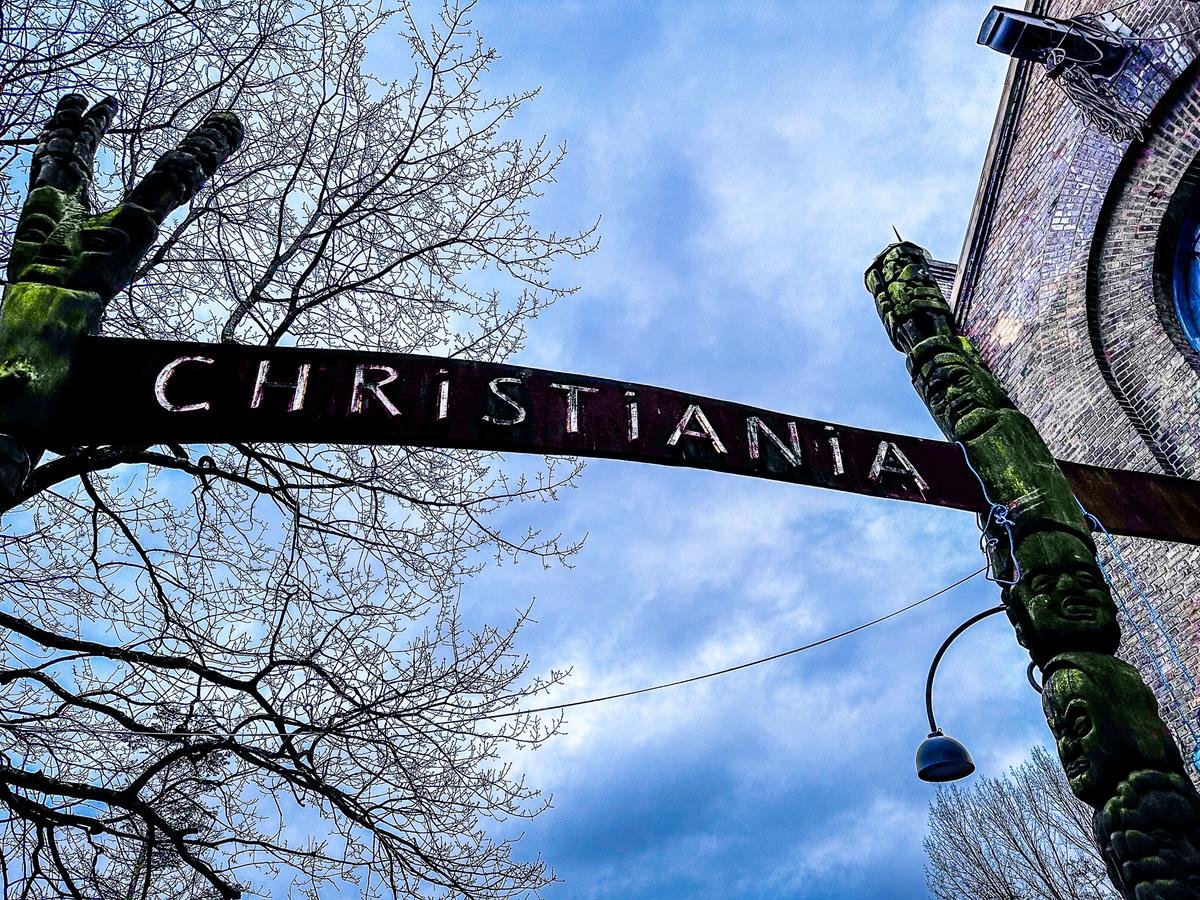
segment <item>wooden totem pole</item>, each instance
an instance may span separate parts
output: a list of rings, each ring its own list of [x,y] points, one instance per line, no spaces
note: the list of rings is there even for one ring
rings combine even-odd
[[[179,147],[165,154],[115,208],[97,214],[92,211],[91,183],[95,152],[116,111],[116,103],[109,97],[90,107],[87,99],[79,94],[66,94],[41,132],[32,159],[29,190],[14,237],[0,313],[0,480],[0,509],[10,506],[30,468],[43,451],[29,439],[44,429],[68,376],[75,351],[84,336],[97,331],[109,299],[132,282],[139,263],[154,242],[165,217],[189,200],[243,140],[243,128],[234,113],[214,112],[184,138]]]
[[[929,271],[924,249],[904,241],[887,247],[866,272],[866,284],[894,347],[905,353],[913,384],[946,437],[962,446],[992,505],[985,525],[993,568],[1002,585],[1002,601],[1019,641],[1043,673],[1042,705],[1073,793],[1094,808],[1093,829],[1113,882],[1129,900],[1180,900],[1200,897],[1200,797],[1187,775],[1178,748],[1159,715],[1156,699],[1135,668],[1115,657],[1120,640],[1116,606],[1097,563],[1091,531],[1064,476],[1031,422],[1014,406],[968,340],[956,334],[952,313]]]

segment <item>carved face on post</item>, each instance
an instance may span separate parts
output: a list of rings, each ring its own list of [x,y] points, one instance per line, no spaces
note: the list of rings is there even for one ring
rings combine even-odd
[[[865,274],[866,287],[875,299],[878,313],[894,345],[905,352],[925,336],[953,334],[951,311],[928,267],[928,257],[924,250],[916,245],[902,241],[887,248],[875,260]]]
[[[1120,639],[1116,607],[1088,544],[1076,535],[1061,531],[1039,531],[1019,541],[1016,554],[1021,568],[1021,580],[1005,591],[1005,604],[1020,643],[1029,650],[1034,661],[1042,666],[1059,651],[1082,650],[1115,653]]]
[[[920,248],[903,243],[888,247],[870,266],[865,279],[893,345],[906,355],[911,378],[945,435],[962,444],[987,501],[979,521],[985,530],[990,562],[1000,578],[1018,581],[1005,589],[1005,605],[1021,640],[1044,670],[1043,707],[1073,794],[1093,807],[1105,806],[1094,818],[1095,833],[1115,881],[1129,900],[1182,900],[1200,896],[1200,799],[1185,775],[1178,749],[1159,715],[1156,700],[1135,669],[1113,656],[1119,641],[1114,604],[1092,556],[1093,547],[1071,487],[1031,422],[1014,407],[967,340],[958,336]]]
[[[1010,408],[1010,404],[998,382],[982,365],[973,352],[949,342],[932,342],[926,353],[914,358],[920,360],[914,371],[914,383],[932,413],[945,432],[954,439],[965,441],[977,436],[993,424],[998,410]]]
[[[1181,771],[1182,764],[1177,747],[1159,716],[1156,700],[1135,669],[1123,661],[1103,653],[1071,652],[1058,655],[1047,664],[1042,699],[1045,713],[1073,793],[1092,806],[1100,806],[1114,794],[1119,783],[1136,770]]]

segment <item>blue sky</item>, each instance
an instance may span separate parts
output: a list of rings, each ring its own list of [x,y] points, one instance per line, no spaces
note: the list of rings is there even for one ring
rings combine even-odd
[[[504,2],[478,9],[474,20],[502,56],[490,78],[494,91],[543,86],[514,129],[567,142],[568,158],[535,215],[544,227],[579,228],[602,216],[600,250],[558,274],[582,290],[534,323],[521,363],[644,382],[849,424],[937,437],[862,288],[861,271],[897,228],[944,260],[958,257],[1007,61],[974,43],[986,2],[747,3]],[[926,732],[921,698],[926,667],[941,640],[962,619],[997,602],[997,589],[979,580],[905,616],[827,647],[701,684],[569,711],[566,736],[516,760],[530,780],[554,796],[554,808],[525,827],[524,852],[545,854],[561,879],[549,898],[924,897],[922,838],[931,789],[913,776],[912,753]],[[500,621],[535,597],[535,619],[523,638],[535,668],[572,667],[574,674],[553,699],[568,701],[692,675],[798,645],[897,608],[969,573],[980,565],[974,520],[964,513],[701,472],[597,461],[557,504],[511,507],[506,520],[588,539],[573,568],[544,571],[532,563],[490,567],[469,585],[462,601],[471,614]],[[943,662],[936,699],[940,723],[970,746],[981,772],[999,774],[1048,736],[1018,648],[1002,616],[972,628]]]

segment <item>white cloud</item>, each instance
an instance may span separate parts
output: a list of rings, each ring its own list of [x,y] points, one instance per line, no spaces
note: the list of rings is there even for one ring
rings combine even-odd
[[[765,882],[777,896],[801,895],[816,877],[839,881],[847,888],[862,879],[862,860],[894,852],[894,836],[900,832],[918,833],[923,829],[926,812],[924,806],[903,803],[887,796],[874,796],[862,807],[842,812],[831,821],[819,836],[800,842],[785,859],[761,880],[746,880],[747,889],[757,882],[757,890],[761,892]]]

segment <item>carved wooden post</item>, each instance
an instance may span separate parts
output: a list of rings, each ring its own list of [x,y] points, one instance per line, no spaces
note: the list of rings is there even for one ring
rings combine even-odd
[[[240,143],[244,132],[234,113],[212,112],[176,149],[165,154],[115,209],[92,215],[90,191],[95,152],[116,111],[116,102],[108,97],[90,108],[86,97],[70,93],[62,98],[42,131],[32,157],[29,191],[14,237],[0,313],[0,509],[7,508],[42,451],[36,441],[68,376],[74,351],[83,335],[96,332],[109,299],[131,282],[136,267],[155,240],[159,228],[169,213],[190,199]]]
[[[1187,776],[1178,748],[1158,713],[1157,701],[1134,667],[1114,657],[1120,639],[1115,606],[1097,563],[1090,532],[1067,482],[1032,423],[1015,408],[968,340],[956,334],[952,313],[928,269],[926,252],[912,243],[891,244],[867,269],[866,284],[894,346],[905,354],[914,385],[946,437],[961,444],[994,506],[986,524],[993,565],[1005,584],[1001,597],[1018,639],[1044,674],[1043,708],[1073,793],[1094,808],[1093,829],[1114,883],[1129,900],[1177,900],[1200,897],[1200,796]]]

